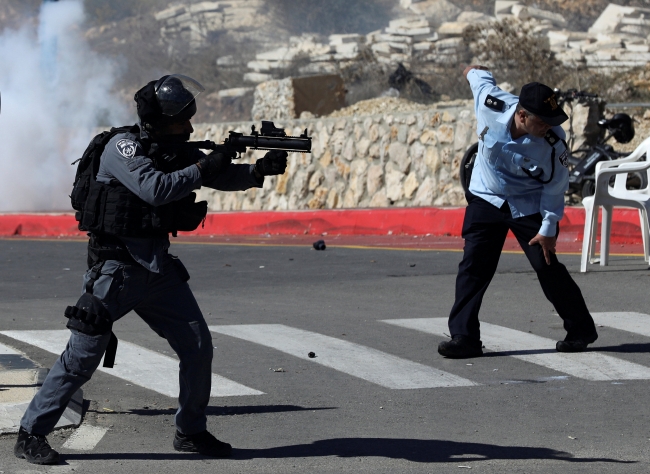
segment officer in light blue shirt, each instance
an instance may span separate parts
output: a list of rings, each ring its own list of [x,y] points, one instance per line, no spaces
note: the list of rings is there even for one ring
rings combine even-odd
[[[554,91],[546,85],[535,82],[523,85],[519,98],[498,88],[491,73],[484,66],[470,65],[463,71],[474,96],[479,146],[466,198],[468,202],[462,231],[465,247],[456,282],[456,299],[450,314],[449,326],[452,339],[441,343],[438,348],[439,354],[451,358],[476,357],[482,355],[478,314],[483,297],[496,270],[508,230],[513,232],[537,274],[544,293],[564,321],[567,337],[555,345],[559,352],[580,352],[597,339],[595,326],[579,288],[555,255],[555,248],[564,206],[564,194],[568,186],[568,152],[563,129],[559,126],[569,118],[557,103]]]

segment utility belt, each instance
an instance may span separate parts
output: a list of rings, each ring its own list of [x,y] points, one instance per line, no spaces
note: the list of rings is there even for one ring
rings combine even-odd
[[[91,268],[99,263],[109,260],[117,260],[126,263],[133,264],[137,263],[128,250],[124,248],[124,244],[116,237],[105,235],[99,236],[91,233],[88,245],[88,255],[87,259],[88,267]]]

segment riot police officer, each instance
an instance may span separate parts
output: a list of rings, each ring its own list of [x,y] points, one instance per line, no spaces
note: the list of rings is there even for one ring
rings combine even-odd
[[[536,82],[523,85],[519,98],[498,88],[491,73],[484,66],[470,65],[463,71],[474,97],[480,144],[466,197],[468,202],[462,230],[465,246],[456,281],[455,302],[450,312],[449,327],[452,339],[439,344],[438,353],[451,359],[482,356],[478,314],[483,297],[495,272],[508,230],[512,231],[537,274],[544,293],[563,320],[567,334],[565,340],[556,342],[556,350],[562,352],[580,352],[597,339],[595,326],[579,288],[555,255],[555,248],[564,206],[564,193],[568,186],[568,153],[564,132],[559,125],[569,118],[558,104],[553,89]]]
[[[180,359],[180,384],[179,407],[175,416],[176,432],[172,447],[178,451],[197,452],[207,456],[224,457],[231,455],[231,445],[218,440],[206,430],[206,408],[210,398],[213,348],[210,332],[187,282],[189,275],[179,259],[169,254],[169,233],[196,228],[205,216],[207,203],[196,203],[192,191],[204,186],[228,192],[263,186],[264,176],[285,173],[287,152],[271,151],[253,165],[231,163],[232,156],[216,152],[206,155],[197,149],[183,146],[193,131],[190,120],[196,112],[196,96],[204,90],[198,82],[186,76],[174,74],[150,82],[135,94],[140,123],[94,140],[82,160],[96,152],[100,163],[91,163],[76,181],[72,196],[80,229],[89,232],[88,270],[84,276],[82,295],[76,305],[65,309],[71,334],[68,344],[24,414],[14,451],[15,455],[35,464],[57,464],[60,455],[50,447],[45,436],[51,432],[75,391],[90,379],[105,352],[104,365],[111,366],[117,343],[111,329],[115,322],[132,310],[171,345]]]

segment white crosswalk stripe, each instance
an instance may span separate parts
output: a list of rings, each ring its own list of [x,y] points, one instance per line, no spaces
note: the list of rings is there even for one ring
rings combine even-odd
[[[272,348],[306,360],[314,362],[391,389],[405,389],[472,386],[477,384],[467,379],[421,364],[403,359],[368,347],[331,337],[279,324],[254,324],[252,325],[236,325],[210,326],[209,329],[214,332],[238,338]],[[308,353],[314,351],[318,357],[309,358]]]
[[[179,395],[178,367],[179,361],[172,358],[144,348],[126,341],[120,340],[114,368],[110,369],[100,366],[98,370],[131,382],[137,385],[174,398]],[[70,334],[69,330],[32,330],[28,331],[1,331],[0,333],[11,338],[30,344],[55,354],[61,354],[65,348]],[[263,392],[250,388],[218,375],[212,374],[211,397],[221,397],[251,395],[261,395]]]
[[[650,337],[650,315],[634,312],[597,312],[595,313],[591,313],[596,324],[605,326]]]
[[[550,339],[492,324],[481,322],[481,338],[486,348],[493,351],[508,353],[507,355],[580,378],[594,381],[617,380],[650,379],[650,368],[593,351],[567,354],[555,352],[555,341]],[[381,321],[386,323],[412,329],[431,334],[443,336],[449,331],[447,318],[419,318],[417,319],[395,319]]]
[[[89,451],[94,449],[104,436],[109,428],[82,424],[79,428],[75,430],[62,446],[65,449]]]

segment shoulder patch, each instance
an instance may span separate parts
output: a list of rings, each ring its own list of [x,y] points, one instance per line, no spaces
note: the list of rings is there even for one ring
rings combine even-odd
[[[498,111],[503,111],[505,103],[504,101],[493,96],[489,95],[487,95],[484,105],[489,108]]]
[[[137,143],[131,140],[127,139],[120,139],[116,144],[116,148],[121,155],[129,159],[136,155],[135,154],[137,146]]]
[[[568,150],[565,149],[563,153],[558,158],[561,164],[566,168],[568,168],[569,163],[568,158]]]
[[[560,142],[560,137],[551,129],[549,129],[545,137],[544,136],[545,140],[550,144],[548,145],[554,146],[559,140]]]

